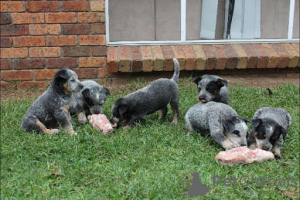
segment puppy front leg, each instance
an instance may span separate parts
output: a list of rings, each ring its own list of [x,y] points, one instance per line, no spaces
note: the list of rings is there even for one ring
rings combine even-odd
[[[88,120],[87,119],[86,115],[84,111],[80,112],[77,113],[79,123],[84,124],[86,124]]]
[[[137,121],[141,119],[143,117],[138,115],[136,116],[131,116],[130,120],[128,120],[128,124],[127,122],[126,126],[124,126],[124,129],[129,129],[135,125]]]
[[[283,145],[283,141],[282,134],[279,139],[275,144],[273,147],[272,151],[276,159],[281,159],[281,149]]]
[[[74,131],[71,123],[68,116],[69,113],[64,111],[60,112],[55,112],[55,117],[58,123],[60,123],[63,129],[64,129],[71,135],[76,135],[78,134]]]
[[[235,144],[224,135],[222,133],[221,129],[218,129],[211,131],[211,133],[210,133],[213,139],[219,144],[226,150],[233,149],[231,148],[239,147],[237,146],[239,145]]]
[[[254,149],[257,148],[256,141],[254,133],[254,131],[252,131],[247,142],[248,146],[250,149]]]
[[[55,135],[59,134],[59,130],[57,129],[47,129],[44,124],[37,119],[36,121],[36,125],[41,129],[43,133],[50,135]]]

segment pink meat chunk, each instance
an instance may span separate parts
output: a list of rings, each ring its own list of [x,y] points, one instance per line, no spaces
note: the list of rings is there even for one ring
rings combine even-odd
[[[94,128],[98,130],[103,131],[103,134],[111,133],[113,130],[112,124],[110,122],[104,114],[93,114],[89,116],[88,115],[89,122],[92,126]]]
[[[260,149],[250,149],[247,147],[238,147],[230,150],[218,152],[220,153],[214,158],[223,165],[227,165],[231,166],[236,163],[239,164],[249,164],[255,162],[263,162],[268,160],[275,159],[275,158],[272,152],[267,151]]]

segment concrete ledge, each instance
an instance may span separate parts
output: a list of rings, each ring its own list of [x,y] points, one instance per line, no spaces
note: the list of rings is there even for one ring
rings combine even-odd
[[[186,45],[164,46],[132,46],[108,47],[107,56],[108,73],[127,72],[138,72],[167,71],[173,71],[173,63],[172,58],[175,57],[179,60],[181,66],[181,70],[215,70],[238,69],[249,69],[262,68],[266,69],[283,68],[295,68],[300,66],[299,59],[299,43],[286,43],[284,44],[237,44],[215,45]]]

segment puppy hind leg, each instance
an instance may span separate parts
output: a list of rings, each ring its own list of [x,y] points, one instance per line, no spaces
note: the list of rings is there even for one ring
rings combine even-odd
[[[192,125],[190,121],[189,121],[186,117],[185,122],[186,120],[185,127],[188,132],[187,136],[190,136],[194,130]]]
[[[50,135],[55,135],[59,134],[59,130],[57,129],[47,129],[43,123],[41,123],[37,118],[36,123],[36,125],[40,128],[43,133]]]
[[[167,106],[165,107],[164,108],[160,110],[160,114],[158,119],[161,120],[165,118],[167,114],[168,110]]]
[[[177,124],[178,123],[179,111],[179,107],[178,102],[170,102],[171,107],[173,111],[173,119],[172,123]]]

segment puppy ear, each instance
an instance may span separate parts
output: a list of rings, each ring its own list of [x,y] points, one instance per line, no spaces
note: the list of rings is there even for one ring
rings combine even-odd
[[[89,96],[90,92],[91,91],[87,88],[82,91],[82,95],[85,97]]]
[[[217,79],[216,83],[219,88],[223,87],[223,86],[227,85],[227,81],[224,80],[219,78],[220,79]]]
[[[120,115],[124,115],[128,109],[129,106],[127,105],[121,105],[118,107],[118,111]]]
[[[229,131],[231,126],[233,126],[235,118],[234,117],[232,118],[231,116],[230,118],[226,118],[224,119],[222,124],[223,124],[224,129],[227,131]]]
[[[279,129],[280,133],[281,134],[283,135],[283,140],[285,140],[287,134],[285,129],[284,129],[281,125]]]
[[[195,77],[190,81],[193,82],[198,85],[198,82],[202,80],[202,77],[201,76]]]
[[[251,121],[246,117],[247,118],[243,118],[243,120],[247,125],[247,123],[251,123]]]
[[[109,89],[104,87],[103,88],[104,90],[106,95],[111,95]]]
[[[254,121],[253,119],[251,123],[254,128],[258,127],[262,122],[262,119],[254,119]]]

